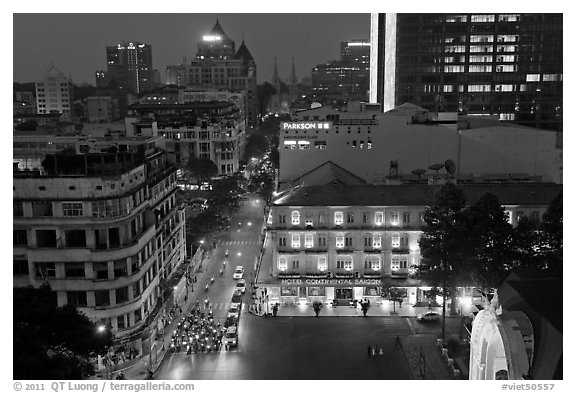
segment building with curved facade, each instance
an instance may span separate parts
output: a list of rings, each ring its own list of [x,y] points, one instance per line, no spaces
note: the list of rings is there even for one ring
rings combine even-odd
[[[167,161],[165,153],[156,149],[152,144],[143,143],[129,152],[92,154],[48,154],[43,162],[44,172],[15,170],[13,188],[14,287],[38,287],[46,283],[51,286],[57,306],[71,304],[95,322],[110,326],[116,340],[130,343],[130,347],[140,352],[148,347],[142,345],[142,341],[155,334],[156,325],[149,321],[161,307],[161,284],[186,257],[184,212],[176,202],[176,168]]]

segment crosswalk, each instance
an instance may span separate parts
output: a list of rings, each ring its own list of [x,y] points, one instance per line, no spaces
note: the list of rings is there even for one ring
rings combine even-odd
[[[227,310],[231,307],[231,303],[229,302],[213,302],[215,303],[210,303],[211,306],[213,311],[222,310]],[[242,304],[243,308],[246,304]]]
[[[408,331],[412,331],[411,326],[407,318],[384,318],[383,321],[385,332],[391,336],[398,335],[406,335]]]
[[[226,246],[242,246],[240,245],[247,246],[251,245],[258,246],[262,243],[258,240],[244,240],[240,241],[236,240],[237,241],[224,241],[220,242],[221,245]]]

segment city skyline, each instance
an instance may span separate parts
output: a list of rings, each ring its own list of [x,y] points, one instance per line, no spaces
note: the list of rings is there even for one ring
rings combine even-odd
[[[138,41],[152,45],[153,67],[159,71],[164,82],[166,66],[181,64],[184,57],[189,61],[195,57],[198,43],[203,35],[208,33],[218,18],[226,34],[235,41],[237,46],[244,40],[255,59],[258,70],[258,84],[271,80],[275,56],[278,61],[278,70],[281,78],[286,79],[290,76],[291,62],[294,57],[298,80],[311,76],[312,69],[315,65],[338,59],[341,41],[355,39],[368,39],[370,27],[369,14],[251,14],[220,14],[212,13],[190,14],[130,14],[118,14],[13,14],[14,29],[13,80],[20,83],[33,82],[53,64],[76,83],[95,85],[95,71],[106,68],[106,47],[124,41]]]

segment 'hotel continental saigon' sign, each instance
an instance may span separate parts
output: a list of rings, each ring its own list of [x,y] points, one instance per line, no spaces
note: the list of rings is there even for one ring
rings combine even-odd
[[[332,123],[327,121],[311,121],[307,122],[281,122],[281,129],[286,131],[291,130],[328,130],[332,128]]]
[[[281,279],[281,284],[284,285],[343,285],[360,286],[364,285],[369,286],[374,286],[381,285],[382,281],[381,279],[366,279],[368,278],[356,279],[352,278],[348,279],[316,279],[309,278],[305,279]]]

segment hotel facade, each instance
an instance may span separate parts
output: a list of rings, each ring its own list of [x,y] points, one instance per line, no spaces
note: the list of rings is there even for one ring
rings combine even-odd
[[[424,223],[423,213],[433,202],[440,185],[414,184],[374,186],[365,185],[328,184],[315,186],[299,186],[281,193],[273,203],[268,216],[266,240],[256,285],[266,289],[269,302],[287,305],[317,301],[347,304],[352,300],[371,299],[373,304],[380,304],[384,285],[402,288],[404,300],[413,305],[427,300],[427,292],[432,288],[414,278],[414,273],[421,260],[419,241]],[[562,191],[562,186],[549,183],[507,184],[470,184],[462,186],[468,203],[472,204],[485,193],[490,192],[498,197],[512,225],[516,225],[521,216],[539,220],[554,197]],[[471,284],[463,290],[463,294],[471,295]]]

